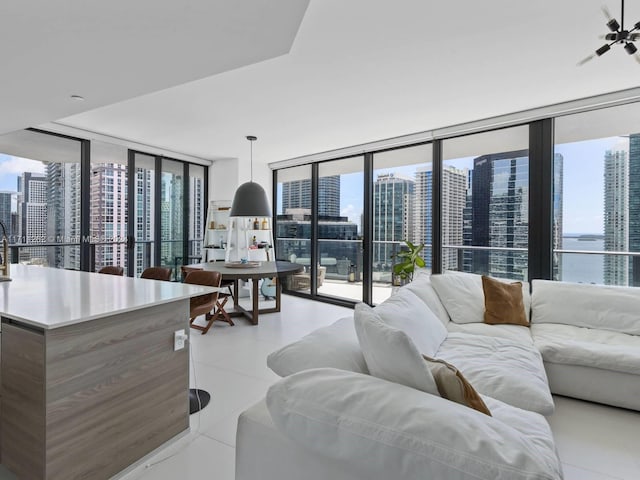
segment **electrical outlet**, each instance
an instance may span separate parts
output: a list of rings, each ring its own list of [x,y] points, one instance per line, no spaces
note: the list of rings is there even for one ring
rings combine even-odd
[[[174,351],[176,351],[181,350],[185,348],[185,343],[188,339],[188,335],[186,333],[184,329],[173,332],[175,333],[174,334]]]

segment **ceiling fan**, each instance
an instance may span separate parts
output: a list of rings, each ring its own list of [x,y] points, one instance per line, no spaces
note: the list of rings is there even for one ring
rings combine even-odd
[[[624,27],[624,0],[621,0],[621,20],[620,24],[616,19],[612,17],[606,6],[602,6],[602,10],[608,21],[606,24],[611,32],[601,37],[609,42],[598,48],[595,52],[579,62],[578,63],[579,66],[583,65],[597,56],[601,56],[610,50],[612,46],[617,44],[622,45],[624,49],[629,55],[633,55],[637,62],[640,63],[640,55],[636,46],[635,42],[640,39],[640,21],[635,23],[631,29],[627,30]]]

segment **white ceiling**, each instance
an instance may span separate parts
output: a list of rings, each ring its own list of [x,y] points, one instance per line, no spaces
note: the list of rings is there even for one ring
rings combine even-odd
[[[619,20],[619,1],[606,0],[541,0],[533,2],[459,0],[455,2],[429,2],[422,0],[311,0],[289,54],[225,72],[170,88],[59,120],[63,124],[206,158],[248,158],[247,133],[259,136],[253,152],[256,161],[269,162],[446,126],[583,97],[639,86],[640,66],[619,47],[580,68],[575,63],[604,43],[597,36],[606,33],[605,20],[599,8],[604,2]],[[202,18],[197,14],[180,23],[183,36],[179,55],[166,55],[167,42],[162,43],[162,30],[175,28],[167,14],[162,17],[164,28],[153,28],[150,21],[135,42],[148,41],[143,48],[156,60],[163,57],[162,75],[201,77],[213,56],[183,45],[201,45]],[[101,79],[87,79],[85,96],[99,95],[101,104],[114,85],[123,90],[132,81],[131,92],[143,93],[144,87],[135,80],[147,70],[148,62],[128,63],[125,69],[112,57],[102,62]],[[83,41],[92,33],[68,24],[64,35]],[[628,2],[626,19],[640,20],[640,4]],[[97,14],[110,16],[110,3],[91,3]],[[68,94],[77,91],[76,85],[57,85]],[[148,84],[148,91],[158,90],[158,83]],[[19,69],[12,68],[12,74],[22,77]],[[235,40],[224,45],[235,50]],[[141,46],[135,43],[129,48],[139,50]],[[214,51],[211,43],[204,50]]]
[[[23,0],[0,2],[0,133],[40,124],[73,114],[135,97],[285,54],[290,50],[309,0],[192,0],[186,1],[164,0]],[[70,96],[76,94],[85,97],[85,102],[71,101]],[[128,131],[127,136],[136,136],[136,131]],[[170,116],[172,112],[164,112],[163,117]]]

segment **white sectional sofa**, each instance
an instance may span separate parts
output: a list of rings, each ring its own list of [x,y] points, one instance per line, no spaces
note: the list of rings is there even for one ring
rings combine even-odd
[[[265,400],[243,413],[238,421],[236,480],[279,479],[346,479],[433,478],[462,479],[502,478],[560,479],[562,474],[545,417],[554,411],[550,392],[640,410],[640,290],[567,284],[534,280],[530,296],[528,283],[523,286],[523,299],[532,326],[508,325],[489,325],[482,322],[483,304],[482,284],[479,275],[451,273],[433,277],[419,272],[411,282],[374,310],[381,319],[417,341],[413,322],[423,307],[443,327],[433,328],[435,341],[427,341],[419,350],[434,349],[434,356],[455,365],[483,397],[495,417],[487,419],[468,408],[410,388],[370,376],[355,330],[352,317],[347,317],[269,355],[268,366],[284,378],[271,389]],[[421,418],[432,428],[415,426],[409,419]],[[499,451],[506,444],[519,445],[515,450]],[[472,424],[475,434],[466,429]]]
[[[532,283],[532,317],[531,334],[536,347],[541,351],[551,390],[554,393],[640,411],[640,288],[609,287],[537,280]]]

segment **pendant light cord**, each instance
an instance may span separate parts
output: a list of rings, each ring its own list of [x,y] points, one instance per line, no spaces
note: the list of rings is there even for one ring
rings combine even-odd
[[[253,183],[253,156],[252,149],[253,141],[250,141],[250,166],[251,164],[250,171],[251,180]]]

